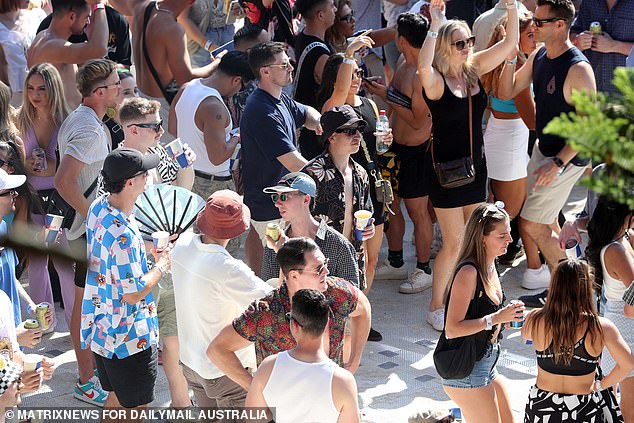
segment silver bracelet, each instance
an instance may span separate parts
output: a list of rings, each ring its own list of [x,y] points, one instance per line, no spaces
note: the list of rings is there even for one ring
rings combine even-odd
[[[510,60],[506,59],[505,60],[505,64],[510,65],[515,65],[517,62],[517,57],[514,57],[516,58]]]
[[[350,58],[344,57],[343,62],[345,64],[352,65],[356,64],[356,62],[355,60]]]
[[[432,31],[428,31],[427,33],[427,37],[434,39],[436,39],[438,36],[438,32]]]

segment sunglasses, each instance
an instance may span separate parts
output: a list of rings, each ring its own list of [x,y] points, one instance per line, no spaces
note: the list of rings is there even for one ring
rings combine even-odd
[[[358,68],[354,73],[354,74],[357,78],[362,79],[366,76],[365,70],[362,68]]]
[[[314,270],[298,269],[289,269],[291,270],[295,270],[301,273],[302,272],[314,273],[319,276],[320,276],[325,273],[325,272],[328,268],[329,262],[329,258],[326,258],[323,263],[318,268]]]
[[[127,127],[134,126],[135,126],[142,128],[152,129],[157,133],[159,133],[161,129],[163,124],[163,120],[162,119],[158,121],[160,122],[154,123],[134,123],[127,125]]]
[[[485,218],[498,212],[504,210],[505,205],[504,202],[500,201],[496,201],[496,202],[492,204],[488,204],[483,211],[482,217]]]
[[[291,319],[293,321],[299,326],[303,328],[303,325],[295,318],[293,316],[291,312],[287,312],[285,315],[288,322],[289,321],[290,323]]]
[[[270,194],[271,200],[275,203],[279,200],[283,201],[281,202],[286,202],[291,196],[295,196],[304,195],[300,193],[290,193],[284,192],[286,193],[276,193]]]
[[[468,38],[463,40],[459,40],[452,43],[451,44],[456,47],[457,50],[460,51],[464,50],[466,47],[470,48],[474,46],[475,40],[475,36],[472,36]]]
[[[282,64],[273,64],[263,66],[265,67],[278,67],[285,71],[292,67],[292,65],[290,61],[289,61]]]
[[[2,193],[0,193],[0,197],[7,197],[5,196],[17,197],[18,195],[17,191],[14,190],[10,190]]]
[[[118,80],[117,82],[110,84],[99,86],[95,87],[92,92],[94,93],[97,90],[101,88],[105,88],[106,89],[112,86],[120,86],[121,84],[121,80]]]
[[[357,127],[353,128],[347,128],[339,129],[334,132],[338,133],[345,134],[345,135],[352,136],[356,135],[357,132],[360,132],[361,127]]]
[[[348,14],[340,17],[339,20],[343,22],[352,23],[354,19],[354,11],[352,11]]]
[[[536,27],[542,27],[545,23],[549,23],[558,21],[560,20],[567,21],[567,19],[558,17],[549,18],[545,19],[539,19],[535,17],[532,18],[532,19]]]

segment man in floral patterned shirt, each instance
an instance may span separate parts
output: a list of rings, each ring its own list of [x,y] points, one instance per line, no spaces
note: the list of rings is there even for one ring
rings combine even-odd
[[[287,315],[291,310],[291,298],[299,289],[316,289],[324,293],[330,304],[331,315],[324,346],[329,357],[339,365],[344,365],[343,344],[345,321],[348,316],[353,323],[350,360],[343,366],[354,373],[358,368],[370,328],[371,314],[370,305],[367,298],[361,291],[342,279],[328,276],[327,261],[314,240],[307,238],[291,238],[281,248],[276,255],[285,280],[283,284],[263,298],[253,302],[249,308],[230,325],[226,326],[211,343],[207,351],[208,358],[226,375],[248,390],[253,376],[241,365],[234,352],[246,347],[251,342],[255,343],[257,364],[270,355],[293,348],[297,345],[291,334]]]
[[[104,181],[104,188],[111,194],[98,197],[90,206],[86,220],[88,252],[88,271],[82,304],[81,325],[81,348],[93,350],[101,384],[104,390],[111,392],[104,406],[133,408],[144,406],[153,401],[153,389],[156,378],[158,325],[154,301],[151,291],[161,277],[170,267],[169,248],[155,254],[156,266],[149,271],[142,237],[132,213],[136,199],[144,191],[149,170],[155,168],[159,160],[156,154],[143,155],[135,149],[120,148],[109,154],[104,161],[102,173]]]

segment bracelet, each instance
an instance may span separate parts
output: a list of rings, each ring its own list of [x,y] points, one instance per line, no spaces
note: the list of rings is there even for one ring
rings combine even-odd
[[[206,50],[210,50],[209,49],[213,43],[212,42],[211,40],[207,39],[204,45],[204,49]]]
[[[438,35],[438,32],[433,31],[429,31],[428,30],[427,35],[428,38],[437,39]]]
[[[346,57],[344,57],[343,62],[345,64],[352,65],[356,64],[356,61],[353,59]]]
[[[486,326],[485,330],[492,330],[493,326],[492,319],[492,315],[490,314],[485,316],[485,320]]]
[[[104,9],[105,11],[105,5],[102,3],[98,3],[93,6],[93,11],[95,11],[99,9]]]
[[[562,168],[565,164],[559,157],[555,156],[551,158],[552,162],[559,168]]]
[[[515,65],[517,62],[517,57],[514,58],[510,60],[509,59],[505,59],[505,64],[510,65]]]
[[[506,3],[506,7],[507,11],[509,9],[516,9],[517,7],[517,2],[512,2],[514,3]]]

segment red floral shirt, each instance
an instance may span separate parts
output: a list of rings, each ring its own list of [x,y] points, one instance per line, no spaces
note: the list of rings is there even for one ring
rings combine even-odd
[[[291,311],[290,299],[287,286],[284,282],[279,288],[274,290],[265,297],[253,302],[243,314],[234,320],[233,326],[237,333],[246,339],[255,343],[257,365],[259,366],[263,359],[271,355],[294,348],[297,344],[290,331],[289,322],[286,318],[286,313]],[[339,365],[343,367],[343,341],[346,318],[356,309],[358,298],[357,290],[348,282],[340,278],[328,277],[326,281],[327,288],[324,294],[330,303],[330,308],[334,316],[329,323],[330,346],[329,357]]]

